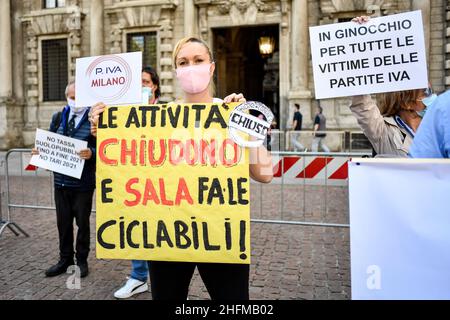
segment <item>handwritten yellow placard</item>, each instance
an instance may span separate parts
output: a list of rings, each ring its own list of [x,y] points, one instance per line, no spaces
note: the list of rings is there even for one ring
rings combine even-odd
[[[99,122],[97,144],[97,202],[96,206],[97,238],[97,258],[167,261],[204,262],[250,264],[250,192],[248,150],[235,144],[228,136],[228,120],[231,112],[236,105],[204,104],[170,104],[163,105],[108,107]]]

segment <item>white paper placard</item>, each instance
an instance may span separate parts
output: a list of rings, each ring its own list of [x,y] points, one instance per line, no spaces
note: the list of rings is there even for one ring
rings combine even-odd
[[[428,78],[422,16],[421,10],[378,18],[374,18],[363,24],[351,22],[310,27],[310,38],[315,90],[316,99],[322,99],[338,97],[426,88],[428,84]]]
[[[349,191],[352,299],[450,299],[450,218],[448,202],[450,191],[450,160],[398,159],[353,159],[349,164]]]
[[[81,178],[85,160],[80,158],[77,152],[87,148],[87,141],[79,140],[75,139],[51,132],[45,130],[37,129],[36,134],[35,147],[39,150],[39,155],[34,155],[29,163],[38,167],[69,176],[79,179]]]
[[[119,105],[140,104],[142,100],[142,85],[141,81],[142,63],[142,52],[134,52],[129,53],[82,58],[76,60],[76,107],[91,106],[98,102],[102,102],[108,105]]]

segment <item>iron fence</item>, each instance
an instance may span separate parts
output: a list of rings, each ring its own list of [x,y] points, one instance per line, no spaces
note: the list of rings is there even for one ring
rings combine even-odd
[[[274,180],[267,185],[252,181],[251,186],[251,222],[262,223],[291,224],[315,226],[336,227],[349,227],[348,214],[348,180],[347,161],[353,157],[368,157],[369,153],[324,153],[302,152],[272,151],[274,171]],[[11,149],[6,154],[4,163],[5,173],[5,199],[6,217],[2,218],[0,234],[7,228],[17,235],[22,234],[29,236],[13,219],[13,211],[17,209],[55,210],[53,176],[51,172],[44,170],[29,171],[25,170],[31,150],[27,149]],[[95,214],[95,200],[93,210]]]

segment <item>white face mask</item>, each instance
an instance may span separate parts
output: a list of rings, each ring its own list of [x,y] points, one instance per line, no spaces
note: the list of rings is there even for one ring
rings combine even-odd
[[[87,108],[88,107],[76,107],[75,104],[75,100],[68,98],[67,99],[67,104],[70,108],[72,112],[76,113],[80,113],[84,112]]]
[[[71,109],[74,108],[75,108],[75,100],[68,98],[67,99],[67,104]]]
[[[142,103],[144,104],[148,104],[150,99],[151,99],[152,95],[152,89],[148,87],[142,87]]]

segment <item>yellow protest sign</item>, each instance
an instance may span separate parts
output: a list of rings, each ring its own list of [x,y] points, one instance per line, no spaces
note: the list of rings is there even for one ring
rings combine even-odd
[[[187,105],[170,104],[164,105],[109,107],[104,112],[98,126],[97,149],[97,202],[96,206],[97,240],[97,258],[169,261],[207,262],[250,264],[250,258],[250,192],[248,150],[237,145],[228,137],[228,119],[236,104],[225,105],[215,104],[197,104]]]

